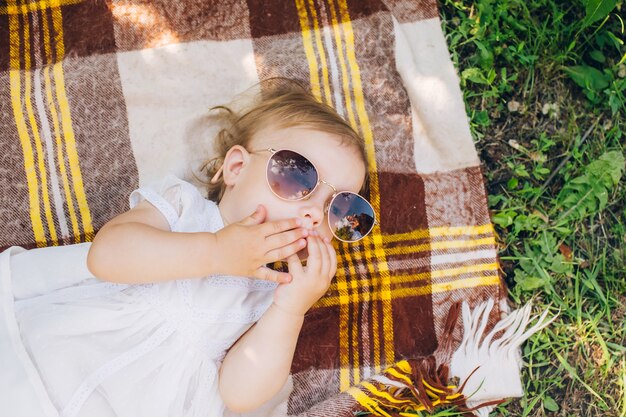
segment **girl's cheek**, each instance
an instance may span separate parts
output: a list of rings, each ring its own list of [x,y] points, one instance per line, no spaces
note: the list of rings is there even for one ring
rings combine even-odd
[[[316,230],[321,238],[327,238],[332,241],[333,237],[334,237],[329,228],[327,223],[326,223],[315,229]]]

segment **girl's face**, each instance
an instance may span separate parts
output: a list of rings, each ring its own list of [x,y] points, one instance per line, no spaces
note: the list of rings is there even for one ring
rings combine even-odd
[[[286,201],[276,196],[270,189],[266,179],[266,169],[268,160],[272,154],[264,150],[271,148],[278,150],[287,149],[300,153],[312,162],[318,170],[319,178],[334,186],[339,191],[349,191],[358,193],[362,186],[365,176],[365,166],[356,148],[346,144],[342,144],[339,136],[302,127],[292,127],[275,130],[270,128],[263,129],[254,136],[248,147],[249,151],[262,151],[252,153],[239,146],[232,147],[225,157],[223,175],[227,187],[219,206],[221,214],[226,224],[237,222],[253,213],[259,203],[267,208],[267,221],[297,217],[303,219],[303,227],[318,231],[322,236],[332,238],[325,213],[325,209],[334,192],[332,188],[322,183],[305,199],[294,201]]]

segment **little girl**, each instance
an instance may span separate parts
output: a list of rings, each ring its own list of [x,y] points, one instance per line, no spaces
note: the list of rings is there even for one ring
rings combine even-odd
[[[64,283],[43,294],[14,295],[14,311],[5,307],[3,314],[14,332],[8,331],[21,363],[10,364],[26,375],[46,416],[133,417],[223,416],[225,407],[235,412],[253,411],[275,395],[286,382],[304,315],[327,290],[336,271],[336,254],[330,240],[356,241],[371,231],[375,221],[372,206],[358,194],[366,182],[367,165],[362,138],[331,108],[320,103],[305,91],[290,84],[266,91],[256,105],[238,114],[222,107],[231,124],[216,137],[217,156],[202,168],[209,174],[208,199],[204,199],[196,187],[171,175],[154,185],[131,192],[130,209],[104,224],[92,243],[54,249],[75,256],[82,267],[74,271],[80,278],[57,278]],[[11,401],[10,392],[0,392],[0,410],[19,417],[21,411],[2,408]],[[286,260],[289,272],[276,272],[265,265]],[[53,248],[16,253],[11,260],[14,270],[24,255]]]

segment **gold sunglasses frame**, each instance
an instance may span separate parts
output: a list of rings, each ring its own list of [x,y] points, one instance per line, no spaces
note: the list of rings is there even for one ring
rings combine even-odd
[[[330,187],[333,191],[333,193],[329,202],[325,207],[324,212],[326,216],[329,229],[335,238],[340,241],[347,243],[354,243],[360,241],[371,233],[375,225],[378,225],[376,214],[374,209],[370,202],[362,196],[357,193],[349,191],[338,191],[336,187],[320,178],[319,171],[313,162],[298,152],[287,148],[278,149],[270,148],[250,151],[247,151],[251,153],[269,152],[273,155],[268,160],[266,166],[266,174],[265,176],[267,185],[274,195],[284,201],[300,201],[306,199],[317,190],[318,186],[322,183]],[[317,177],[317,182],[310,192],[300,198],[294,199],[287,199],[277,194],[272,187],[269,181],[268,173],[272,157],[277,153],[282,151],[288,151],[296,154],[303,158],[311,164],[315,170]],[[344,193],[352,194],[362,199],[371,209],[373,216],[373,221],[371,226],[367,232],[358,239],[354,240],[344,240],[336,235],[330,222],[330,217],[328,214],[329,209],[332,205],[337,196]]]

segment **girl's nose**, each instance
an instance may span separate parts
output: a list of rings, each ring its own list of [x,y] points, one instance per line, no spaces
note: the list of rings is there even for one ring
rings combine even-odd
[[[303,221],[303,227],[311,229],[315,228],[322,224],[324,217],[324,213],[323,208],[316,205],[310,204],[301,207],[299,214]]]

